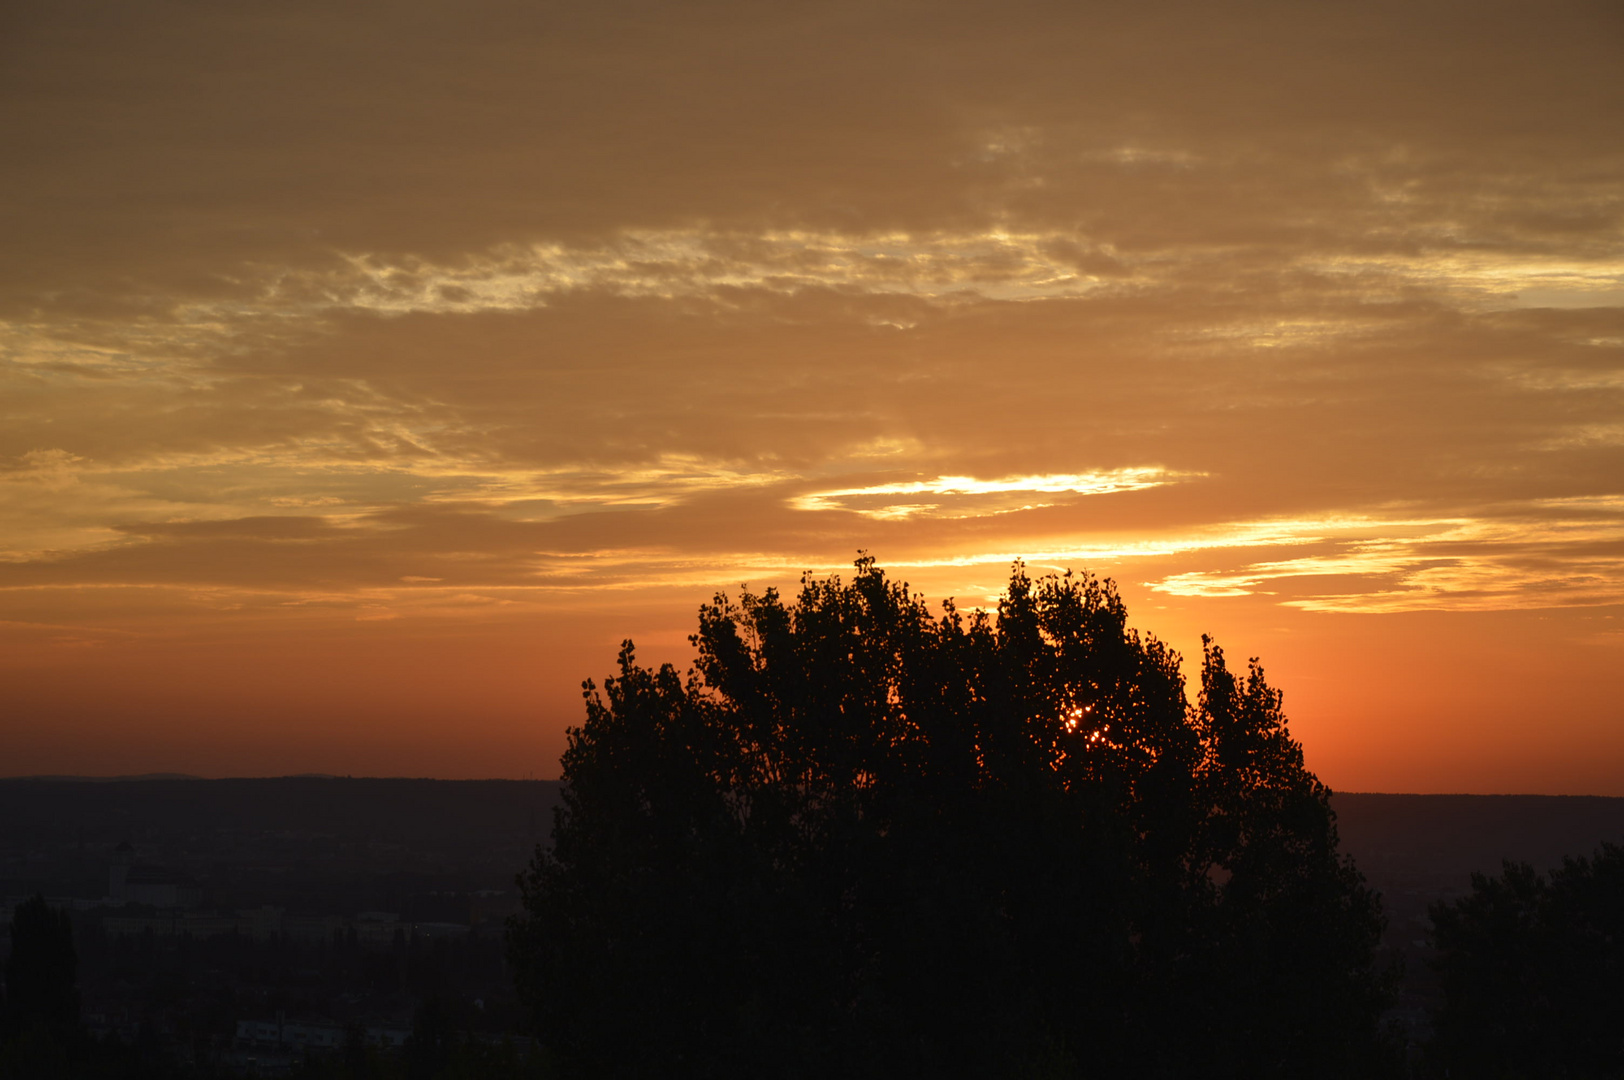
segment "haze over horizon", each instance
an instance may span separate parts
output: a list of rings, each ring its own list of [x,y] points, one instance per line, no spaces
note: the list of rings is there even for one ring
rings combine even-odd
[[[312,3],[159,3],[135,7],[67,2],[0,14],[0,392],[0,727],[10,774],[556,776],[566,726],[581,722],[580,679],[606,675],[625,636],[644,660],[686,663],[696,607],[719,589],[794,587],[800,572],[846,572],[859,549],[933,600],[992,604],[1014,560],[1113,577],[1135,624],[1198,661],[1204,631],[1237,660],[1260,656],[1314,771],[1337,791],[1624,793],[1624,143],[1624,10],[1602,3],[1143,4],[404,3],[381,9]]]

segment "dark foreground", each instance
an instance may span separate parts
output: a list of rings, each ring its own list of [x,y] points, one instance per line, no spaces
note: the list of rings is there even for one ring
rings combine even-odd
[[[502,926],[519,906],[513,878],[548,832],[557,782],[286,778],[263,780],[0,780],[0,922],[36,893],[70,913],[83,1031],[99,1044],[107,1075],[233,1074],[436,1075],[454,1067],[480,1075],[544,1073],[547,1065],[529,1041],[502,952]],[[1406,979],[1393,1017],[1413,1039],[1425,1039],[1440,985],[1430,965],[1428,905],[1467,895],[1472,871],[1498,872],[1503,858],[1524,861],[1543,871],[1624,835],[1624,798],[1343,794],[1333,798],[1343,847],[1382,896],[1387,923],[1383,949],[1402,960]]]

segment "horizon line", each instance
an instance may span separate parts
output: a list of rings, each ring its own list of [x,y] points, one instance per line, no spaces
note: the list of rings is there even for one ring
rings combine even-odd
[[[364,775],[319,773],[271,774],[252,776],[201,776],[194,774],[170,772],[105,775],[70,774],[32,774],[0,776],[0,782],[101,783],[138,783],[168,781],[193,781],[202,782],[259,780],[333,780],[400,781],[460,783],[516,782],[562,783],[562,777],[442,777],[415,775]],[[1340,791],[1332,789],[1332,798],[1345,795],[1375,795],[1395,797],[1435,797],[1624,799],[1624,795],[1610,795],[1590,793],[1428,791]]]

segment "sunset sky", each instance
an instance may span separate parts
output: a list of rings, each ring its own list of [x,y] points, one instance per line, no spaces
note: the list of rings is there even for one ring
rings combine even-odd
[[[1624,7],[1612,2],[1179,3],[352,3],[318,0],[54,3],[0,8],[0,774],[149,772],[553,777],[586,677],[602,677],[628,635],[646,660],[686,663],[697,606],[713,593],[848,569],[859,548],[931,598],[991,604],[1016,559],[1114,577],[1136,624],[1198,659],[1204,630],[1236,657],[1261,656],[1316,772],[1337,790],[1624,794]]]

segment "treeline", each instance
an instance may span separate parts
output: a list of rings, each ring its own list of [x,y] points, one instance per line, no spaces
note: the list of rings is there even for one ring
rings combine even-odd
[[[1469,896],[1432,907],[1432,935],[1445,995],[1431,1042],[1394,1056],[1388,1075],[1426,1079],[1467,1077],[1509,1080],[1598,1080],[1624,1075],[1624,1036],[1618,1021],[1624,1007],[1624,847],[1606,843],[1593,856],[1570,858],[1547,878],[1526,864],[1507,863],[1498,875],[1474,874]],[[0,1077],[4,1080],[207,1080],[242,1075],[241,1068],[183,1057],[147,1025],[130,1040],[91,1038],[80,1021],[76,955],[69,916],[35,897],[14,912],[0,1001]],[[367,1045],[360,1027],[352,1028],[342,1051],[309,1055],[289,1075],[306,1080],[540,1080],[567,1075],[549,1051],[531,1052],[476,1036],[467,1004],[431,993],[416,1012],[407,1046],[395,1052]]]
[[[1302,1077],[1624,1077],[1620,849],[1569,862],[1547,882],[1520,865],[1475,881],[1471,897],[1432,910],[1445,994],[1431,1045],[1411,1048],[1384,1018],[1400,975],[1380,954],[1381,905],[1340,848],[1329,792],[1310,772],[1259,663],[1232,671],[1218,646],[1206,642],[1193,705],[1172,650],[1132,628],[1111,583],[1069,575],[1030,579],[1018,564],[996,612],[935,611],[864,558],[852,581],[806,577],[793,603],[771,590],[702,607],[692,672],[641,667],[627,641],[616,678],[586,687],[587,719],[570,734],[552,848],[539,852],[525,880],[526,916],[512,927],[509,949],[539,1034],[567,1075],[581,1077],[848,1077],[947,1076],[1297,1078]]]
[[[252,1072],[240,1053],[201,1054],[162,1037],[150,1021],[141,1022],[132,1038],[94,1037],[85,1027],[77,981],[79,958],[69,914],[36,897],[16,907],[9,930],[10,952],[5,962],[0,1001],[0,1080],[213,1080]],[[553,1076],[546,1053],[476,1033],[475,1009],[459,998],[429,991],[416,1011],[404,1046],[394,1051],[368,1044],[364,1027],[353,1025],[347,1030],[345,1044],[337,1053],[312,1052],[294,1063],[290,1076],[324,1080],[458,1080],[475,1077],[502,1080]],[[372,977],[393,982],[401,978],[400,958],[385,954],[362,956],[378,969]]]
[[[233,1045],[237,1020],[323,1014],[327,1002],[344,992],[418,1003],[404,1047],[387,1051],[369,1043],[364,1027],[350,1025],[340,1053],[316,1052],[294,1062],[293,1076],[397,1078],[535,1076],[542,1063],[525,1038],[507,1044],[491,1030],[519,1027],[510,989],[491,994],[489,979],[501,979],[500,940],[414,938],[383,949],[364,949],[346,935],[325,944],[231,934],[202,938],[103,934],[94,918],[75,929],[73,917],[37,896],[16,908],[9,930],[9,952],[0,974],[0,1080],[52,1080],[56,1078],[215,1078],[262,1072],[249,1058],[285,1060],[286,1049]],[[88,954],[92,987],[116,982],[139,1007],[117,1023],[113,1015],[85,1014],[81,998]]]
[[[1435,1036],[1423,1051],[1426,1071],[1434,1076],[1497,1078],[1613,1078],[1624,1076],[1624,847],[1605,843],[1592,857],[1570,857],[1546,878],[1527,864],[1507,862],[1499,875],[1473,874],[1471,894],[1456,902],[1435,904],[1430,912],[1445,1003],[1435,1020]]]

